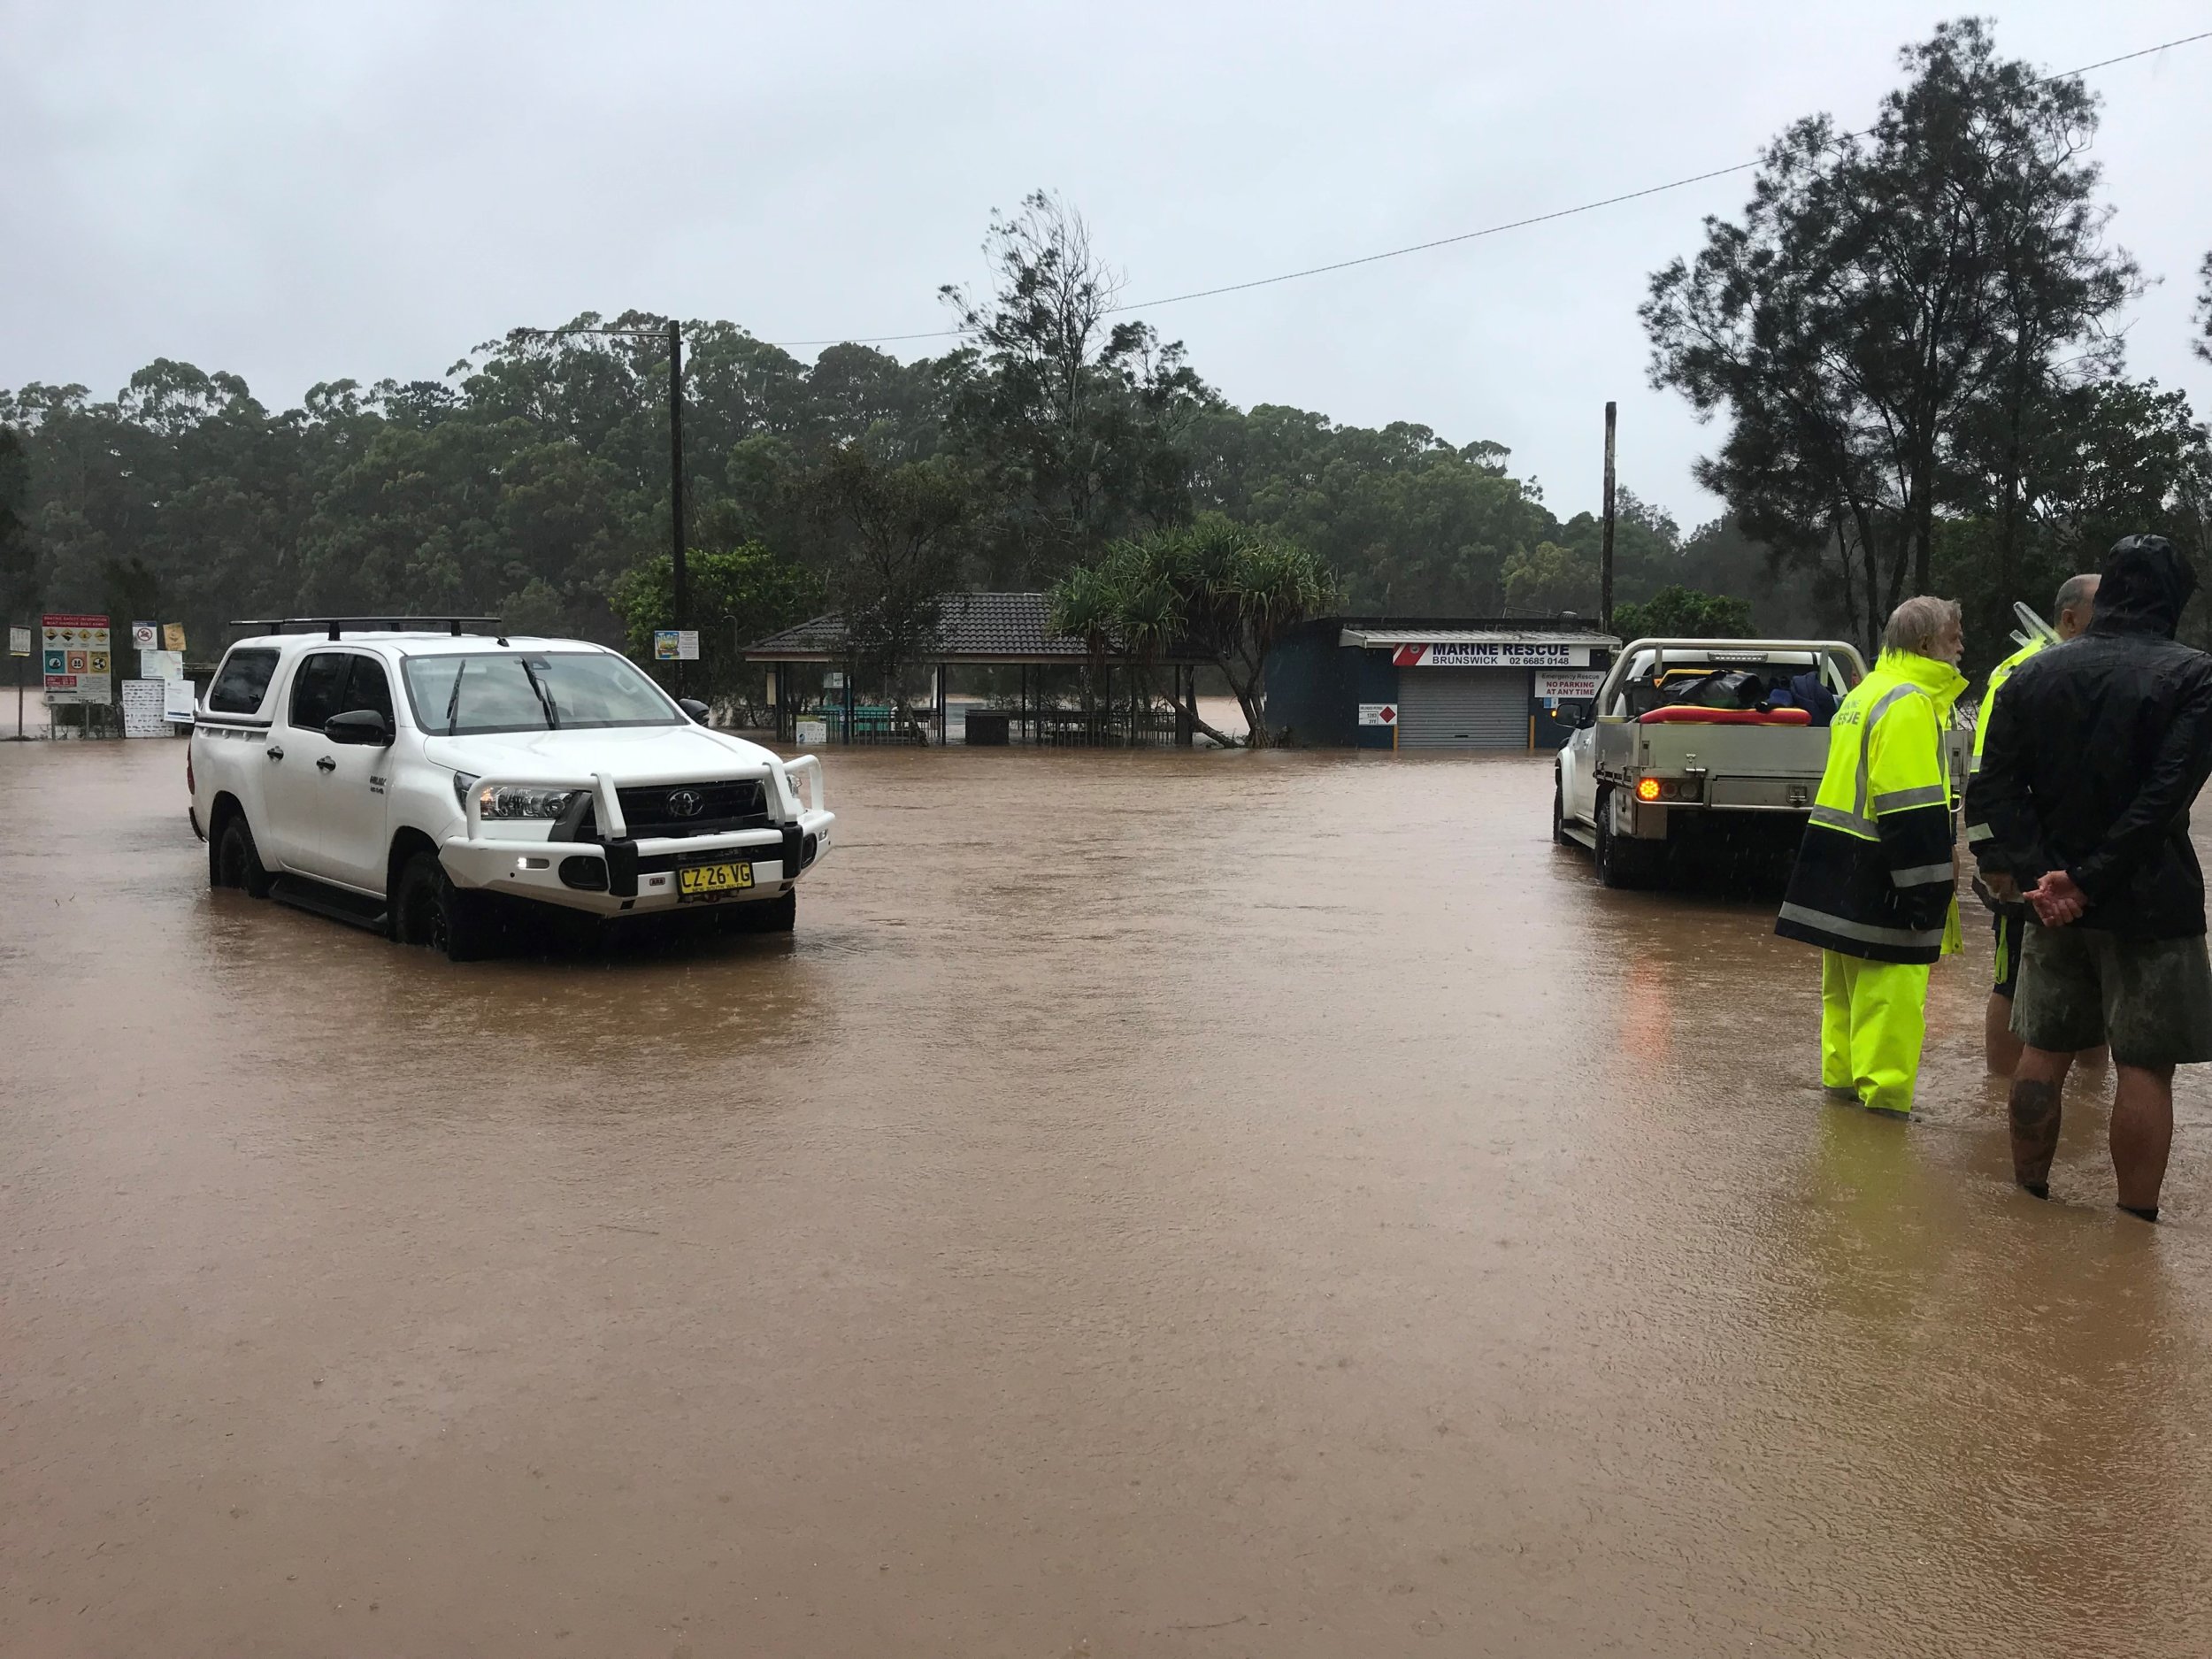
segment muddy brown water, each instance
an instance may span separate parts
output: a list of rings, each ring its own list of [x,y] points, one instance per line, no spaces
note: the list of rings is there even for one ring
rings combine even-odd
[[[2212,1610],[2208,1079],[2185,1073],[2166,1227],[2113,1212],[2098,1098],[2076,1090],[2049,1208],[2010,1192],[2001,1097],[1978,1056],[1985,946],[1937,971],[1922,1121],[1903,1128],[1824,1103],[1815,1086],[1816,964],[1752,902],[1606,892],[1546,837],[1550,774],[1542,759],[864,752],[829,760],[841,846],[804,890],[795,938],[463,966],[206,886],[183,814],[176,744],[0,749],[0,1204],[5,1371],[0,1402],[0,1653],[44,1655],[1150,1655],[1638,1653],[2203,1654]]]

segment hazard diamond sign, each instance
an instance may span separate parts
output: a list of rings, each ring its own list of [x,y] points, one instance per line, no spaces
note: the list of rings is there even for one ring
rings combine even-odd
[[[1394,725],[1398,718],[1398,710],[1395,703],[1363,703],[1358,706],[1358,724],[1362,726],[1387,726]]]

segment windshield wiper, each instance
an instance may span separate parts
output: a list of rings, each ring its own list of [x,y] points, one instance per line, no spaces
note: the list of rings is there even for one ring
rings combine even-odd
[[[560,730],[558,718],[549,695],[538,680],[526,657],[518,659],[525,673],[546,716],[549,729]]]
[[[460,659],[449,696],[447,709],[448,735],[455,734],[457,720],[457,708],[462,680],[465,672],[468,658],[465,657]]]

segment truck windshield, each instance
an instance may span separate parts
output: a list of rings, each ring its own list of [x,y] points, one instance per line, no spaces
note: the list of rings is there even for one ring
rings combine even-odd
[[[603,652],[553,652],[413,656],[405,661],[404,679],[418,726],[428,735],[455,735],[526,731],[680,725],[686,720],[647,676],[625,658]]]

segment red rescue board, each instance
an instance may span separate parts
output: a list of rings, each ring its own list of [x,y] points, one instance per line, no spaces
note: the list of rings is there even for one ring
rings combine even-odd
[[[1670,705],[1650,710],[1638,718],[1638,724],[1708,724],[1773,726],[1809,726],[1810,713],[1802,708],[1786,707],[1766,711],[1704,708],[1690,705]]]

